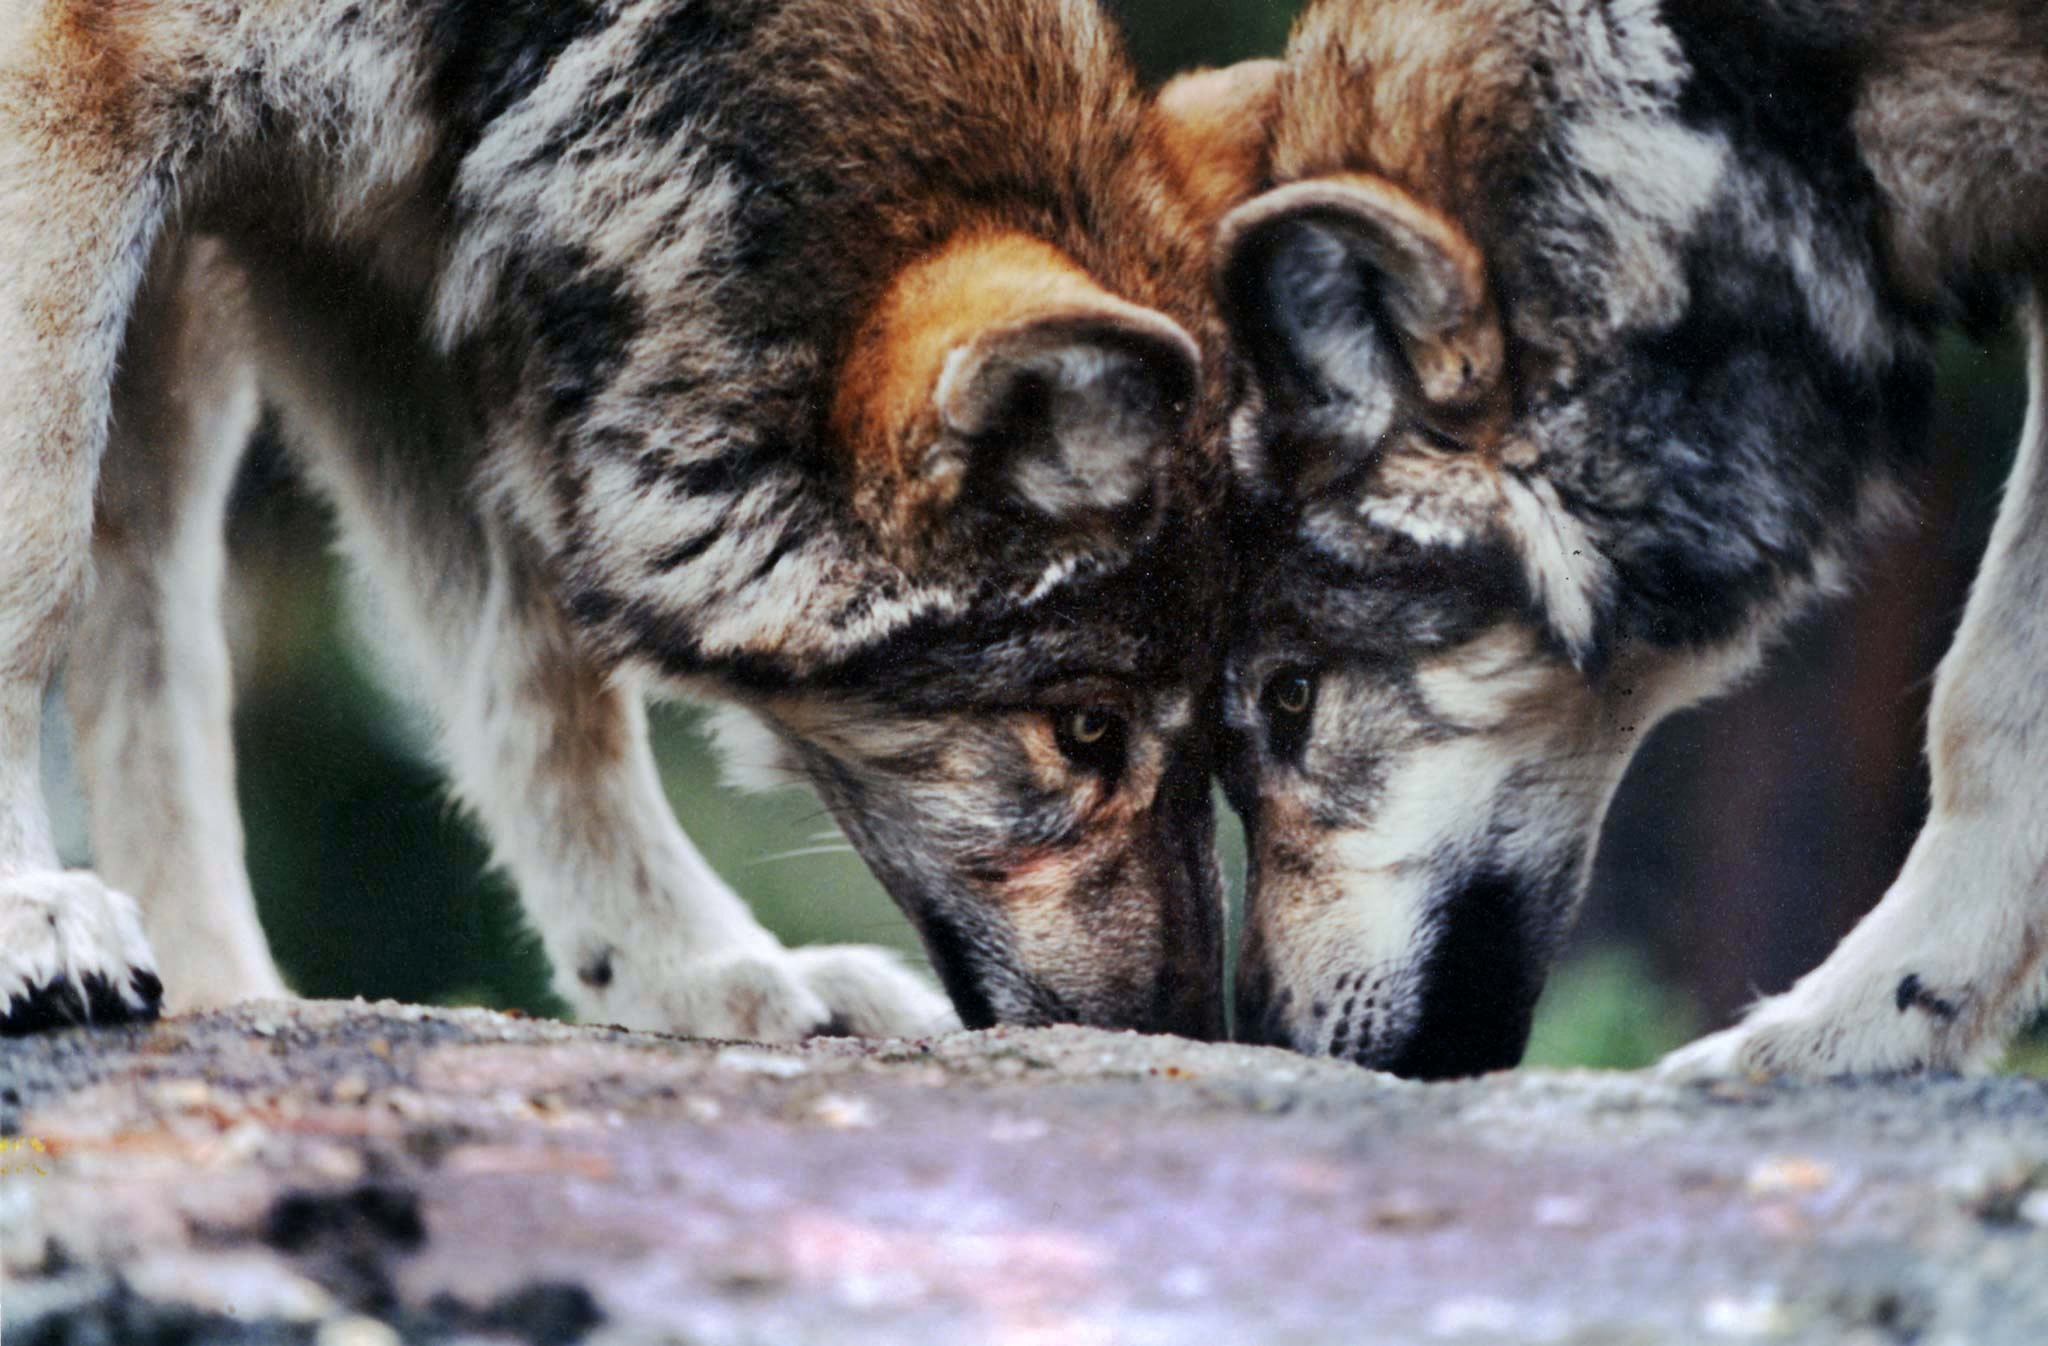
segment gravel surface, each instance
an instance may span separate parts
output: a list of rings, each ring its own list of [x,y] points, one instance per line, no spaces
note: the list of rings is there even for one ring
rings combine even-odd
[[[2048,1343],[2048,1081],[2009,1078],[1827,1086],[1672,1087],[1631,1075],[1526,1073],[1424,1087],[1279,1052],[1067,1029],[780,1049],[698,1042],[393,1005],[298,1002],[174,1020],[159,1026],[0,1042],[0,1324],[6,1343],[258,1341],[381,1346],[397,1341],[672,1342],[700,1346],[1044,1346],[1678,1342]]]

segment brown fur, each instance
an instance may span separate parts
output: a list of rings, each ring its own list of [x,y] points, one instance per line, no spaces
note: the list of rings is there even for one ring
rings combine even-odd
[[[1386,18],[1376,0],[1329,0],[1306,13],[1289,46],[1293,77],[1283,83],[1273,125],[1272,169],[1275,180],[1285,182],[1350,172],[1367,172],[1393,181],[1418,199],[1468,223],[1484,216],[1492,190],[1492,165],[1532,134],[1526,111],[1534,76],[1525,63],[1515,30],[1529,21],[1519,0],[1415,0]]]
[[[982,1021],[1082,1013],[1096,1021],[1214,1031],[1218,942],[1201,729],[1184,713],[1211,675],[1227,569],[1216,504],[1225,488],[1209,390],[1223,369],[1206,287],[1205,229],[1108,20],[1089,0],[625,0],[617,4],[494,7],[467,0],[32,0],[0,15],[0,505],[0,926],[61,907],[35,948],[0,943],[0,997],[27,1005],[87,978],[133,985],[128,1012],[153,1009],[151,959],[129,901],[94,878],[59,874],[32,768],[43,689],[83,580],[113,372],[148,260],[212,235],[248,270],[261,383],[305,475],[330,497],[384,628],[400,637],[458,785],[515,875],[567,995],[592,1017],[677,1030],[791,1037],[826,1022],[904,1032],[940,1023],[929,993],[873,952],[781,949],[674,828],[648,752],[638,698],[649,686],[754,705],[933,944],[959,998]],[[1069,769],[1049,783],[1013,724],[1091,677],[1124,692],[1133,767]],[[1031,852],[1068,831],[1081,867],[1050,857],[1025,874],[1034,930],[1014,944],[987,858]],[[113,687],[106,733],[226,732],[226,705],[128,707]],[[275,988],[207,964],[205,920],[168,970],[194,999]],[[209,815],[234,822],[224,760],[195,781],[132,780],[111,751],[104,794],[210,790]],[[923,478],[933,437],[953,433],[986,493]],[[969,426],[950,423],[946,371],[994,350],[991,381],[965,389]],[[143,557],[139,624],[189,597],[153,587]],[[226,826],[177,852],[237,856]],[[820,743],[778,697],[843,730]],[[1162,765],[1164,824],[1139,759]],[[1095,885],[1057,905],[1054,872]],[[1183,974],[1168,994],[1151,983],[1167,962]],[[109,516],[109,549],[137,532]]]
[[[1178,76],[1161,90],[1155,102],[1162,151],[1179,184],[1181,196],[1199,218],[1212,223],[1261,189],[1267,176],[1272,124],[1289,66],[1276,60],[1251,60],[1223,69],[1202,70]]]
[[[1895,37],[1872,36],[1877,49],[1860,106],[1857,129],[1874,173],[1894,205],[1885,225],[1899,278],[1908,288],[1930,297],[1952,276],[1973,270],[2039,272],[2048,267],[2048,214],[2039,207],[2038,188],[2048,177],[2048,14],[2029,0],[1930,5],[1931,15],[1907,14],[1892,19],[1910,24]]]
[[[906,541],[930,529],[932,515],[950,506],[964,482],[960,472],[943,470],[929,461],[928,452],[946,431],[935,395],[950,355],[976,342],[1041,321],[1113,316],[1128,308],[1095,283],[1068,257],[1045,242],[1018,232],[967,229],[899,272],[854,339],[852,352],[839,373],[833,425],[853,485],[856,508],[885,542],[902,555]]]

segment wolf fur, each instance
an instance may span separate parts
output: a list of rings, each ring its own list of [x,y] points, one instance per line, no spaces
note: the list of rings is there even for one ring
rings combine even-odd
[[[2048,427],[2038,278],[2048,224],[2048,14],[2013,0],[1323,0],[1297,28],[1278,98],[1269,192],[1225,222],[1219,262],[1225,305],[1249,371],[1233,422],[1249,577],[1230,656],[1231,792],[1252,823],[1255,880],[1238,1007],[1253,1036],[1421,1076],[1468,1074],[1516,1062],[1546,973],[1582,897],[1603,815],[1633,751],[1658,719],[1736,683],[1798,611],[1836,586],[1860,536],[1898,514],[1901,478],[1927,442],[1936,325],[2027,286],[2035,409],[1967,616],[1939,678],[1930,723],[1933,811],[1903,873],[1878,907],[1819,970],[1669,1063],[1674,1072],[1846,1073],[1965,1068],[1987,1060],[2048,989],[2048,819],[2029,797],[2048,725]]]
[[[188,1007],[279,992],[239,859],[218,606],[221,508],[259,396],[276,406],[294,458],[332,504],[349,554],[436,725],[456,791],[484,824],[579,1015],[651,1029],[746,1037],[926,1031],[955,1021],[944,1000],[875,949],[782,949],[698,855],[663,803],[642,718],[647,691],[722,698],[752,722],[759,767],[809,780],[919,929],[961,1020],[1090,1022],[1214,1033],[1221,952],[1203,724],[1224,572],[1207,384],[1216,373],[1198,215],[1168,116],[1141,99],[1111,29],[1085,0],[561,0],[511,7],[457,0],[0,0],[0,520],[0,1023],[11,1029],[152,1015],[163,992]],[[60,872],[35,774],[40,689],[67,652],[101,870]]]

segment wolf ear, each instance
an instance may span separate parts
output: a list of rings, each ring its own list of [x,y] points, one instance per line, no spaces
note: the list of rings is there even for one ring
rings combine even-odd
[[[1274,409],[1298,421],[1273,461],[1255,465],[1283,488],[1310,491],[1375,455],[1388,435],[1418,415],[1439,431],[1482,430],[1500,412],[1505,342],[1477,247],[1457,225],[1388,181],[1363,175],[1300,182],[1268,192],[1232,212],[1221,225],[1217,249],[1219,293],[1233,337]],[[1289,461],[1288,451],[1314,459]]]
[[[1226,68],[1194,71],[1172,79],[1155,96],[1154,111],[1164,154],[1184,197],[1207,228],[1254,193],[1265,175],[1273,125],[1287,66],[1276,59],[1248,60]]]
[[[1164,316],[1141,309],[1105,306],[1097,311],[1050,315],[988,332],[950,353],[934,398],[943,431],[934,458],[956,460],[946,469],[979,476],[1049,519],[1121,510],[1149,497],[1157,456],[1177,435],[1194,396],[1200,361],[1193,339]]]
[[[863,329],[842,375],[834,421],[851,460],[856,507],[882,540],[908,554],[952,513],[970,503],[1025,512],[1060,527],[1118,527],[1150,499],[1162,456],[1178,436],[1198,391],[1202,357],[1192,337],[1169,317],[1109,295],[1058,250],[1019,234],[960,241],[907,270]]]

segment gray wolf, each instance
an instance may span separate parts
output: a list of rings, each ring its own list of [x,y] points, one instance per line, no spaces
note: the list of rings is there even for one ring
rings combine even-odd
[[[1636,747],[1659,720],[1742,679],[1797,612],[1839,585],[1858,539],[1900,512],[1902,471],[1926,446],[1935,327],[2019,296],[2029,315],[2035,405],[1995,535],[1935,694],[1928,739],[1933,810],[1905,868],[1881,903],[1817,971],[1666,1064],[1672,1073],[1854,1073],[1966,1068],[1988,1059],[2048,989],[2048,816],[2033,797],[2048,733],[2048,365],[2038,282],[2048,224],[2048,11],[2001,0],[1324,0],[1297,28],[1279,91],[1267,191],[1230,214],[1219,241],[1218,283],[1246,373],[1232,419],[1248,585],[1235,622],[1225,699],[1234,741],[1226,780],[1253,836],[1253,894],[1237,1006],[1251,1037],[1422,1077],[1471,1074],[1516,1063],[1548,968],[1580,902],[1605,809]]]
[[[1225,570],[1209,384],[1218,371],[1188,130],[1141,97],[1112,30],[1087,0],[631,0],[5,0],[0,29],[0,601],[0,1027],[113,1021],[280,991],[240,866],[218,601],[222,504],[259,398],[277,409],[291,454],[327,498],[408,680],[435,720],[457,794],[483,822],[579,1015],[634,1027],[758,1039],[1070,1020],[1213,1035],[1220,1026],[1220,917],[1201,700],[1212,679]],[[916,925],[952,1003],[874,949],[783,949],[696,853],[661,798],[642,717],[650,692],[709,697],[733,708],[724,734],[745,773],[810,783]],[[36,778],[39,698],[64,656],[97,837],[95,874],[59,870]]]

